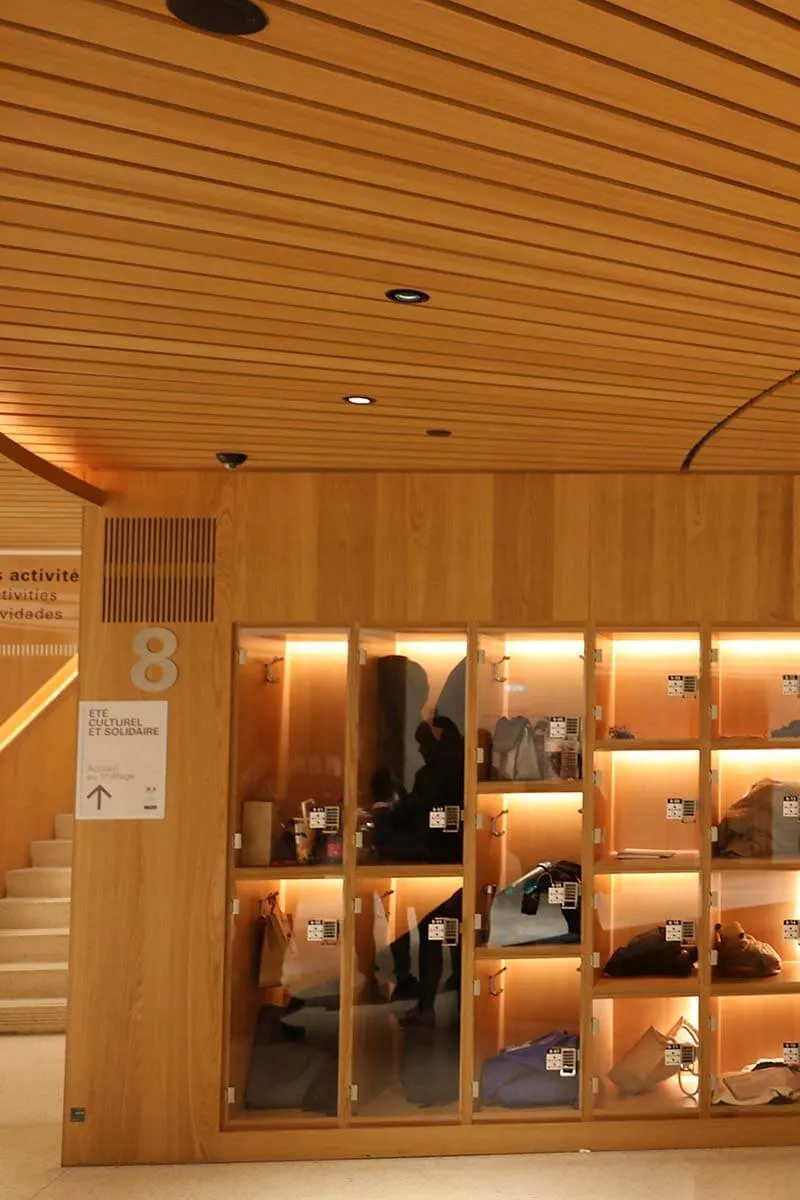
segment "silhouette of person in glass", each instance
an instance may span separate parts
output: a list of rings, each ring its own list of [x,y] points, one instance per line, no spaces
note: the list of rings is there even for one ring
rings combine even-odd
[[[431,827],[430,814],[435,808],[463,807],[464,777],[465,659],[450,672],[430,720],[422,719],[430,693],[428,677],[421,665],[400,655],[389,655],[377,661],[376,768],[371,780],[375,849],[382,862],[460,863],[462,856],[462,834]],[[461,916],[462,896],[461,889],[419,920],[419,980],[412,973],[410,932],[404,933],[391,944],[396,982],[392,1001],[417,1000],[417,1009],[406,1017],[404,1023],[433,1022],[435,1002],[443,972],[443,942],[429,939],[431,922],[441,918]],[[445,990],[460,987],[461,961],[460,946],[450,947],[452,971]]]

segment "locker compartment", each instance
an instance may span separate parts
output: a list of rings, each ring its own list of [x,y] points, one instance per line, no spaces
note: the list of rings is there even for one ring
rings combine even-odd
[[[701,1054],[699,1046],[699,1001],[695,996],[656,996],[596,999],[593,1006],[592,1069],[593,1079],[592,1096],[593,1110],[598,1117],[690,1117],[698,1115]]]
[[[554,779],[577,780],[582,777],[583,729],[585,706],[584,661],[584,640],[582,635],[553,631],[549,633],[502,633],[481,635],[478,680],[478,719],[479,779],[545,783]]]
[[[699,792],[699,752],[691,750],[633,750],[600,752],[596,756],[595,825],[600,831],[596,852],[598,859],[609,858],[636,863],[636,851],[647,852],[639,857],[658,862],[657,854],[666,865],[699,865],[700,831]]]
[[[272,879],[240,881],[235,888],[240,912],[232,919],[229,1080],[236,1096],[228,1109],[228,1123],[293,1124],[334,1123],[338,1112],[338,1088],[343,895],[339,880]]]
[[[417,1123],[458,1120],[460,1089],[460,1008],[461,998],[462,882],[457,876],[413,878],[371,873],[359,879],[355,931],[355,999],[353,1043],[354,1120]]]
[[[459,634],[363,632],[359,642],[358,799],[358,857],[361,864],[397,863],[456,864],[462,861],[465,754],[466,637]]]
[[[265,629],[242,629],[239,639],[240,660],[235,673],[236,782],[235,829],[242,834],[243,843],[236,864],[248,867],[304,865],[316,863],[341,864],[347,695],[348,638],[343,631],[277,631]]]
[[[475,1080],[479,1087],[474,1105],[476,1121],[533,1120],[570,1120],[579,1118],[580,1076],[580,958],[524,960],[498,958],[478,960],[476,973],[475,1020]]]
[[[479,944],[506,945],[556,941],[579,942],[582,896],[579,883],[549,914],[549,896],[543,892],[535,917],[526,917],[523,912],[524,881],[541,862],[568,862],[581,865],[581,829],[583,798],[581,792],[525,793],[478,795],[479,827],[477,833],[477,909],[481,922],[477,937]]]
[[[608,633],[598,636],[597,646],[601,657],[597,664],[596,693],[601,712],[597,719],[596,736],[600,742],[619,736],[619,740],[658,740],[678,741],[696,739],[700,734],[699,701],[700,648],[698,635],[685,634]]]

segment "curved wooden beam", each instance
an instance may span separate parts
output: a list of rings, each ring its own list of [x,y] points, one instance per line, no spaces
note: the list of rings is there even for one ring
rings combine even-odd
[[[798,369],[744,402],[715,424],[698,440],[685,457],[681,466],[681,473],[689,471],[697,454],[708,442],[732,422],[746,411],[761,401],[776,393],[784,387],[800,378],[800,369]]]
[[[109,496],[100,489],[67,472],[28,450],[4,434],[0,432],[0,454],[43,480],[75,496],[84,502],[103,507]]]

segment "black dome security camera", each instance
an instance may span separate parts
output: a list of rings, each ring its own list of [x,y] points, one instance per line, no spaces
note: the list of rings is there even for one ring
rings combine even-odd
[[[244,453],[234,452],[218,452],[216,457],[220,464],[230,471],[235,470],[247,461],[248,455]]]

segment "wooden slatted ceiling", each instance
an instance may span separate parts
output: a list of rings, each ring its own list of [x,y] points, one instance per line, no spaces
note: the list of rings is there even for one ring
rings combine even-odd
[[[800,3],[739,0],[560,0],[551,6],[522,0],[406,0],[399,6],[364,0],[271,0],[268,29],[249,39],[221,39],[183,27],[158,0],[43,0],[27,7],[0,0],[2,138],[0,306],[0,426],[37,452],[67,468],[207,467],[219,449],[245,449],[255,467],[372,467],[674,470],[711,425],[799,367],[800,129],[795,63],[800,60]],[[774,419],[754,408],[700,451],[694,469],[794,468],[790,388]],[[391,305],[382,294],[393,285],[421,286],[433,296],[416,310]],[[379,401],[373,410],[348,410],[340,396],[365,391]],[[430,426],[454,431],[447,442],[424,437]]]
[[[47,550],[53,549],[80,550],[83,506],[81,502],[12,463],[0,455],[0,549],[24,549]]]

